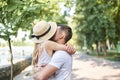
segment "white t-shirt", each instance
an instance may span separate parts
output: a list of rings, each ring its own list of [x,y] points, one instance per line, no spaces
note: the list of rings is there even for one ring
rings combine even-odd
[[[56,51],[53,56],[49,64],[58,68],[58,69],[55,73],[55,80],[71,80],[72,66],[72,59],[71,54],[70,56],[67,52],[63,51],[59,51],[61,50],[57,51]]]

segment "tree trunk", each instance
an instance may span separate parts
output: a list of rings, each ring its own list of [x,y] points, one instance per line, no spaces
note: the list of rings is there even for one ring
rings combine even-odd
[[[101,42],[98,42],[98,53],[102,52],[102,49]]]
[[[106,43],[104,40],[102,43],[102,51],[104,54],[105,57],[107,54]]]
[[[11,44],[10,37],[8,40],[9,46],[11,57],[11,79],[9,80],[13,80],[13,57]]]
[[[99,56],[98,44],[98,42],[96,42],[96,56]]]
[[[108,48],[106,49],[111,50],[110,42],[109,39],[106,41],[107,47]]]

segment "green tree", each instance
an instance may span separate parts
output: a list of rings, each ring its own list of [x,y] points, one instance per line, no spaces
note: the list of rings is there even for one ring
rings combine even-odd
[[[10,50],[11,56],[11,80],[13,80],[13,57],[12,53],[11,42],[10,40],[11,36],[17,36],[17,32],[19,28],[22,28],[22,30],[32,30],[32,28],[30,24],[35,19],[41,20],[43,19],[48,21],[52,20],[53,21],[57,21],[55,22],[59,21],[59,24],[61,20],[62,22],[66,23],[65,18],[64,20],[64,16],[60,15],[60,10],[58,2],[59,1],[64,1],[62,0],[1,0],[0,3],[0,22],[3,26],[0,27],[0,34],[1,32],[0,38],[4,38],[3,39],[8,41],[9,43]],[[57,3],[58,5],[56,5]]]
[[[75,12],[74,21],[76,24],[76,29],[77,35],[81,35],[82,36],[82,35],[86,36],[87,44],[89,48],[91,47],[93,43],[96,43],[97,47],[99,43],[100,43],[104,52],[106,52],[106,45],[105,43],[107,39],[112,40],[114,40],[116,37],[116,32],[115,34],[116,29],[114,21],[108,14],[110,12],[111,8],[113,8],[113,2],[115,1],[109,0],[110,1],[100,0],[76,0],[76,7]],[[79,44],[79,40],[80,41],[82,37],[80,37],[77,41],[78,41]],[[115,9],[111,9],[113,10]]]
[[[116,31],[115,32],[116,36],[115,39],[112,39],[112,43],[113,41],[115,45],[119,42],[117,41],[120,41],[120,36],[119,38],[120,32],[120,26],[119,28],[120,22],[120,0],[113,0],[115,1],[111,1],[112,7],[110,11],[112,17],[111,17],[115,24]]]

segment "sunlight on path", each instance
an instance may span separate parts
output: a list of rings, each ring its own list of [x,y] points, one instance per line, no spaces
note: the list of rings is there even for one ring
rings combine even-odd
[[[73,60],[73,71],[72,80],[120,80],[120,67],[120,63],[117,64],[119,64],[118,66],[112,65],[110,65],[106,62],[108,61],[103,61],[103,63],[101,63],[98,61],[96,60],[95,62],[95,59],[90,59],[94,57],[85,57],[84,55],[78,54],[76,55],[74,55]]]

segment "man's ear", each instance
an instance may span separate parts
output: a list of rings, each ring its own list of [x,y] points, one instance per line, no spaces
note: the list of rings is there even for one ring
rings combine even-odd
[[[65,36],[62,32],[59,37],[59,39],[63,39]]]

